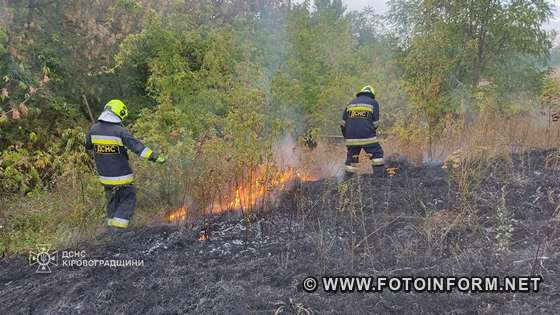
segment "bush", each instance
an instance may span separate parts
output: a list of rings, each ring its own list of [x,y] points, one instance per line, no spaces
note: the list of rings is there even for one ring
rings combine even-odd
[[[30,143],[26,148],[20,145],[13,145],[6,150],[0,152],[0,169],[4,170],[0,174],[0,189],[4,194],[17,193],[24,195],[31,193],[37,193],[46,188],[51,188],[57,177],[72,169],[79,169],[87,173],[92,173],[92,167],[91,160],[83,147],[85,135],[81,128],[65,129],[59,138],[52,137],[52,142],[45,148],[37,147]],[[37,136],[33,131],[29,135],[30,142],[37,142]]]

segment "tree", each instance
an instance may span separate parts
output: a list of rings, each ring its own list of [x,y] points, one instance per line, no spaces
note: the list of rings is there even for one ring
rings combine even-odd
[[[543,25],[551,16],[551,5],[543,0],[469,0],[465,1],[443,0],[391,0],[389,15],[393,30],[398,34],[402,51],[402,61],[408,88],[417,109],[427,122],[430,153],[434,135],[440,121],[446,114],[455,110],[460,105],[466,117],[470,114],[474,97],[479,91],[506,99],[517,98],[521,95],[536,95],[545,72],[541,70],[546,61],[551,44],[549,34],[543,29]],[[481,89],[482,81],[487,87]],[[504,104],[500,99],[495,104]]]
[[[450,50],[451,41],[446,35],[444,23],[433,27],[436,31],[417,36],[412,39],[410,48],[402,61],[405,72],[406,85],[417,111],[421,113],[427,124],[429,160],[432,160],[432,149],[434,137],[442,119],[448,113],[453,111],[452,103],[449,100],[449,94],[450,88],[453,84],[449,77],[450,71],[456,61],[451,48]]]
[[[492,76],[491,69],[493,65],[501,63],[513,55],[529,56],[534,58],[522,61],[527,63],[544,62],[548,56],[551,43],[549,35],[543,28],[543,24],[551,18],[552,12],[551,6],[546,0],[515,0],[511,1],[495,0],[472,0],[464,1],[442,0],[391,0],[390,5],[390,14],[394,27],[399,32],[405,47],[411,47],[413,37],[433,32],[436,25],[444,25],[445,37],[449,38],[452,42],[450,46],[455,48],[456,61],[452,70],[456,81],[475,89],[483,78],[487,79]]]

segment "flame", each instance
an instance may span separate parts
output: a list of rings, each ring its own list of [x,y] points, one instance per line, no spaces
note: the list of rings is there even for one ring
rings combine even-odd
[[[205,241],[209,240],[209,236],[207,232],[206,231],[202,231],[199,233],[198,240],[201,241]]]
[[[261,167],[253,172],[253,180],[236,188],[230,201],[219,202],[210,208],[211,213],[220,213],[229,210],[250,209],[256,206],[258,202],[263,200],[266,196],[267,192],[286,189],[287,184],[295,180],[308,181],[317,180],[313,176],[301,174],[301,173],[294,169],[289,169],[282,171],[277,174],[271,174],[271,172],[264,167]]]
[[[187,217],[188,211],[187,207],[184,206],[177,209],[169,211],[168,212],[166,215],[166,219],[170,222],[173,222],[183,220]]]
[[[209,208],[209,212],[215,214],[222,213],[229,210],[245,210],[254,208],[259,202],[263,202],[269,192],[281,190],[285,190],[288,184],[296,180],[304,181],[304,182],[317,180],[317,178],[310,175],[304,174],[294,169],[289,169],[277,172],[273,172],[268,168],[264,167],[260,167],[252,172],[252,180],[240,185],[229,193],[231,197],[226,197],[219,201],[213,204]],[[166,218],[169,222],[173,222],[186,219],[188,214],[188,208],[184,206],[183,207],[170,211],[166,214]],[[208,236],[200,235],[199,240],[207,240]]]

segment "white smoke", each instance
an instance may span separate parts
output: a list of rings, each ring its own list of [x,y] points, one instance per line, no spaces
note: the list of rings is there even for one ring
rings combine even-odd
[[[285,135],[277,144],[274,149],[274,159],[276,163],[279,167],[283,169],[288,168],[293,168],[297,169],[301,167],[302,162],[300,158],[301,156],[296,144],[296,142],[293,137],[289,135]]]
[[[293,136],[289,135],[284,135],[278,142],[274,149],[274,160],[277,166],[283,169],[289,168],[298,170],[303,174],[311,176],[317,179],[330,178],[338,178],[343,176],[343,168],[345,157],[345,152],[343,147],[331,145],[320,142],[316,148],[311,149],[297,143]]]

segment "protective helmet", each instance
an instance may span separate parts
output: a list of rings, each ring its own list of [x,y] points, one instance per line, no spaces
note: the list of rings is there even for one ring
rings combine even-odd
[[[364,86],[357,95],[357,96],[365,94],[369,94],[373,97],[375,97],[375,91],[372,86],[368,85],[366,86]]]
[[[105,105],[104,110],[108,110],[115,114],[116,115],[123,120],[128,116],[128,110],[126,105],[120,100],[114,99],[110,101]]]

